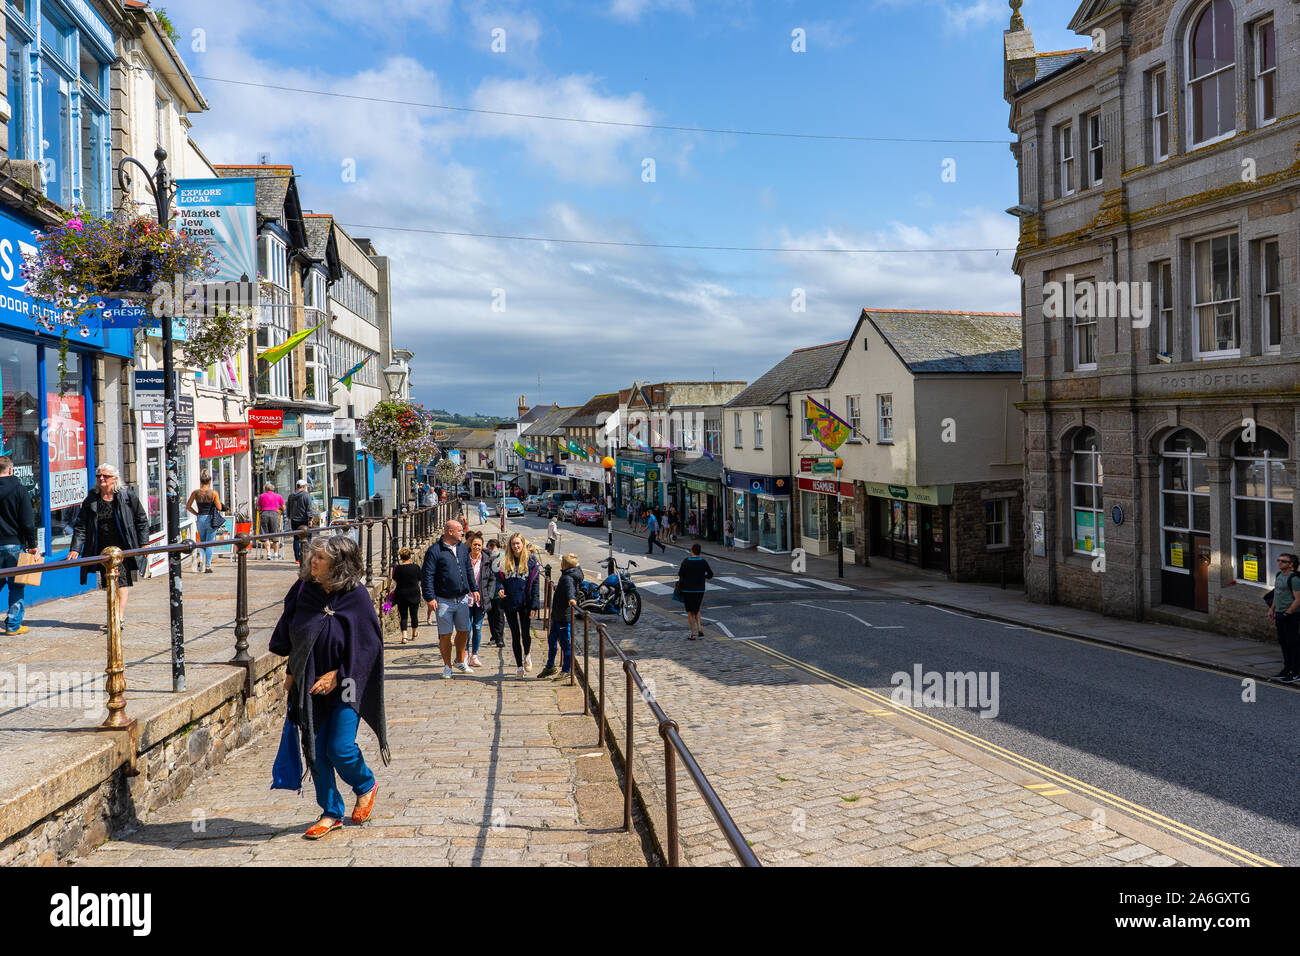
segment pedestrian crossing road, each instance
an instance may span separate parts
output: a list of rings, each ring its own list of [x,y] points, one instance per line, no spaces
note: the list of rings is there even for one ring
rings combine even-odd
[[[832,591],[855,591],[859,589],[845,584],[811,578],[795,578],[768,576],[716,576],[707,583],[708,592],[734,590],[739,591],[766,590],[815,590],[819,588]],[[633,579],[640,590],[653,594],[672,594],[677,575],[634,575]]]

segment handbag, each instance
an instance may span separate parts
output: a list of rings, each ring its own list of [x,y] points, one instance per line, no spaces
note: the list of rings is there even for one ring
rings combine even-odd
[[[223,531],[226,526],[226,520],[224,515],[214,507],[210,516],[210,528],[213,533],[217,533]]]
[[[41,582],[42,572],[35,571],[15,576],[11,579],[15,584],[30,586],[39,586]],[[44,563],[43,555],[29,553],[24,551],[19,554],[17,567],[38,566]]]
[[[684,603],[684,598],[681,593],[680,580],[674,586],[672,594],[672,599],[680,603]]]
[[[304,773],[299,729],[287,714],[284,724],[279,748],[273,764],[272,773],[273,778],[271,789],[286,789],[301,792]]]

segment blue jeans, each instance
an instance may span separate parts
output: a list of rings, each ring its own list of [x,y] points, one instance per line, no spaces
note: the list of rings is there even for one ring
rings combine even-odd
[[[196,528],[199,542],[209,542],[215,538],[216,533],[211,526],[211,514],[199,514],[196,519]],[[212,560],[212,547],[198,549],[204,553],[205,567],[210,567]]]
[[[482,637],[482,625],[487,611],[482,605],[470,606],[470,627],[469,652],[476,655],[481,645]]]
[[[548,649],[547,668],[554,666],[558,650],[562,649],[562,672],[566,674],[570,673],[572,668],[572,659],[570,625],[568,621],[556,619],[552,623],[547,637]]]
[[[346,704],[336,701],[328,719],[318,731],[315,742],[315,756],[316,770],[314,781],[317,801],[324,814],[340,821],[344,819],[346,810],[335,780],[335,773],[360,796],[370,792],[375,785],[375,778],[366,764],[356,741],[359,719],[357,712]]]
[[[0,580],[0,586],[8,583],[10,600],[6,625],[6,630],[10,632],[17,630],[21,625],[25,610],[24,601],[26,585],[18,584],[12,577]],[[19,554],[24,550],[20,544],[0,545],[0,569],[17,567]]]

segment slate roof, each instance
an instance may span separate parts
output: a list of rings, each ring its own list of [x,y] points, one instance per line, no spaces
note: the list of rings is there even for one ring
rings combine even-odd
[[[514,420],[518,423],[523,424],[535,422],[555,409],[557,405],[539,405],[534,406],[526,411],[525,414]]]
[[[864,309],[863,317],[870,321],[912,373],[1017,373],[1021,372],[1022,317],[1015,313],[886,310]]]
[[[304,214],[304,225],[308,240],[307,249],[309,255],[313,258],[319,260],[324,260],[326,256],[326,250],[333,226],[333,216],[326,214]]]
[[[463,449],[472,449],[493,448],[495,443],[494,429],[484,428],[476,428],[459,437],[456,447]]]
[[[1080,49],[1037,53],[1035,57],[1035,73],[1032,79],[1026,81],[1017,92],[1022,92],[1036,84],[1084,59],[1088,51],[1085,47]]]
[[[524,430],[523,434],[529,437],[552,437],[561,435],[561,430],[567,423],[570,417],[579,410],[580,406],[570,406],[552,408],[549,413],[540,418]]]
[[[244,166],[219,164],[214,167],[223,178],[238,178],[251,177],[256,179],[256,194],[257,208],[260,215],[268,219],[274,219],[284,224],[286,196],[293,173],[293,167],[286,165],[254,165]]]
[[[729,401],[726,407],[765,406],[775,404],[786,394],[796,390],[826,388],[831,381],[849,340],[796,350]]]
[[[575,412],[566,422],[566,427],[576,428],[583,427],[594,427],[600,425],[608,414],[617,411],[619,407],[619,393],[597,394]]]

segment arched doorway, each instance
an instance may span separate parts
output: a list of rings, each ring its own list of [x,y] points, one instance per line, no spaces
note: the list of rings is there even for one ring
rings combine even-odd
[[[1210,532],[1210,488],[1206,441],[1189,429],[1181,429],[1169,435],[1162,444],[1160,455],[1160,504],[1162,551],[1161,582],[1163,603],[1208,613],[1209,556],[1212,550]]]

